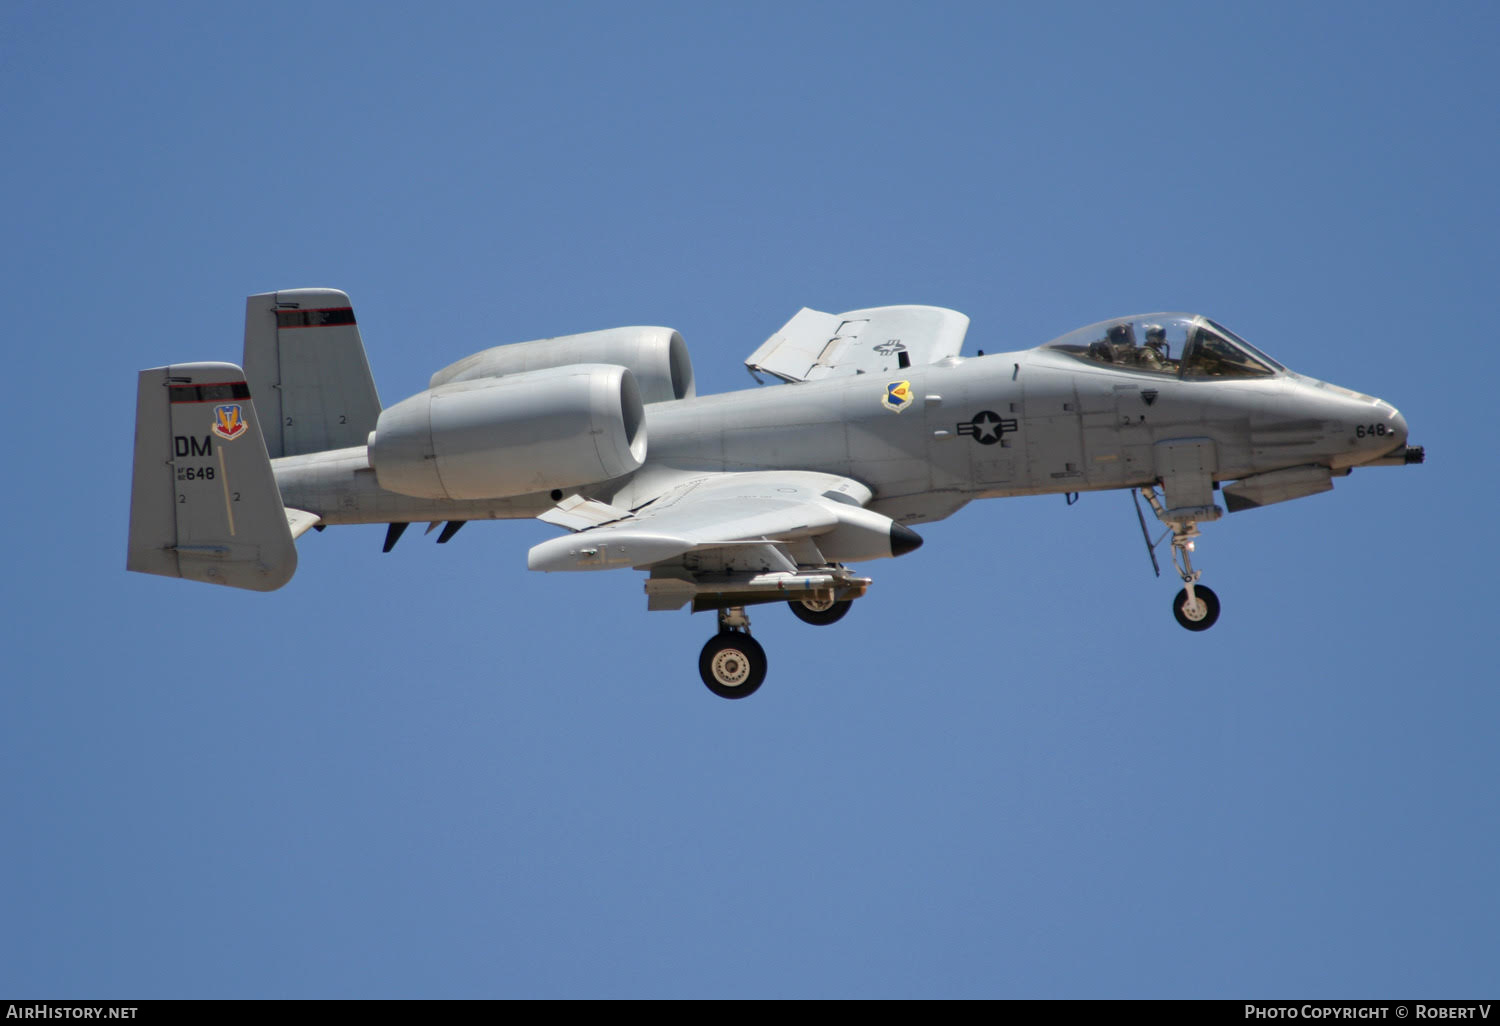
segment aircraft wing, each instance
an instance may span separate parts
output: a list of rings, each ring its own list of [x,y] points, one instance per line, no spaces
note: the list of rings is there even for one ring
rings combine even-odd
[[[544,521],[569,527],[577,532],[533,546],[528,555],[529,569],[553,572],[631,567],[644,568],[695,552],[715,551],[716,557],[731,564],[748,560],[764,569],[791,572],[798,568],[797,543],[835,530],[844,522],[879,516],[862,508],[872,495],[868,488],[850,479],[830,474],[794,471],[680,473],[656,486],[662,490],[629,510],[590,500],[570,499],[539,517]],[[628,502],[642,499],[638,491]]]
[[[959,354],[970,322],[965,314],[941,307],[905,305],[864,309],[833,314],[803,308],[744,361],[753,374],[762,370],[790,383],[859,373],[886,375],[915,364],[930,364]]]

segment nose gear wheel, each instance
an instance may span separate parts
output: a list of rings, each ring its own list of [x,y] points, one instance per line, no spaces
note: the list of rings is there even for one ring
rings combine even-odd
[[[1197,632],[1207,630],[1217,621],[1220,611],[1220,604],[1216,593],[1206,586],[1196,585],[1191,596],[1186,588],[1181,589],[1173,601],[1173,613],[1178,623],[1186,629]]]

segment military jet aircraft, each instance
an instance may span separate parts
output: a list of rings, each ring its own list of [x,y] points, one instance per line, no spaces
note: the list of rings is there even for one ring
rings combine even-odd
[[[683,337],[668,327],[629,327],[487,348],[436,372],[427,390],[386,408],[379,402],[349,297],[334,289],[302,289],[249,296],[242,367],[227,363],[178,363],[140,371],[127,569],[263,591],[282,587],[297,567],[294,541],[312,527],[385,522],[387,552],[412,522],[426,522],[444,544],[469,520],[535,517],[571,532],[532,547],[527,566],[549,572],[634,568],[644,572],[648,610],[715,611],[720,629],[700,651],[699,675],[714,695],[738,699],[753,693],[765,678],[768,659],[751,634],[747,607],[781,601],[810,625],[834,624],[871,585],[848,565],[905,554],[923,544],[911,525],[941,520],[977,498],[1131,489],[1150,556],[1167,536],[1182,587],[1171,603],[1177,622],[1195,632],[1215,624],[1221,603],[1191,563],[1199,524],[1221,518],[1216,490],[1231,512],[1325,492],[1353,468],[1421,463],[1401,413],[1382,400],[1296,374],[1219,323],[1190,313],[1154,313],[1103,321],[1027,350],[960,356],[970,319],[954,310],[924,306],[890,306],[830,314],[803,308],[745,361],[750,372],[785,384],[699,397]],[[1165,527],[1153,543],[1139,499]]]

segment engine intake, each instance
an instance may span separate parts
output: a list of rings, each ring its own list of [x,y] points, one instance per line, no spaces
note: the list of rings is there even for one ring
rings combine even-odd
[[[476,499],[499,498],[592,484],[630,474],[645,462],[647,440],[643,403],[634,375],[624,366],[577,364],[568,366],[441,384],[382,411],[368,445],[370,462],[382,488],[405,495],[437,499]]]

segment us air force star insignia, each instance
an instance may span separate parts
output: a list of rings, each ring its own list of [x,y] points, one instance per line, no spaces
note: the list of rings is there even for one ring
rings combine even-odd
[[[975,414],[971,421],[957,424],[956,428],[959,435],[972,437],[981,444],[992,445],[1000,441],[1006,432],[1014,432],[1018,430],[1017,420],[1013,418],[1002,418],[992,411],[985,410]]]
[[[891,410],[899,413],[912,403],[913,395],[909,381],[903,380],[887,384],[885,393],[882,399],[882,405]]]
[[[882,343],[873,347],[874,351],[879,354],[888,356],[900,352],[906,351],[907,347],[898,339],[893,339]]]

